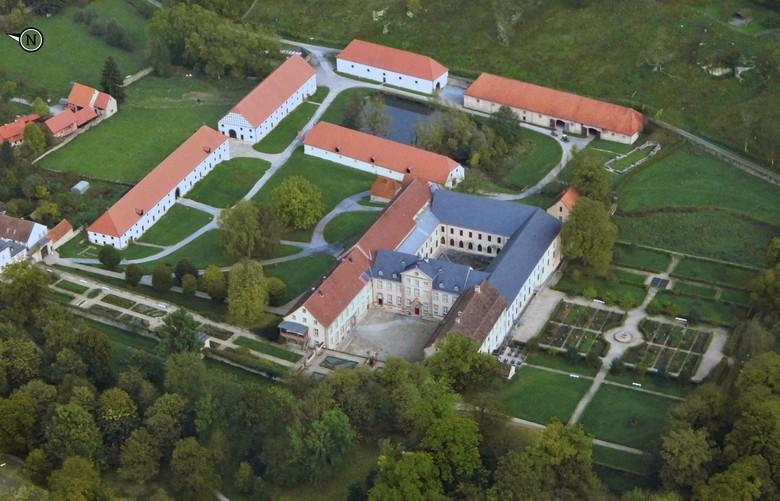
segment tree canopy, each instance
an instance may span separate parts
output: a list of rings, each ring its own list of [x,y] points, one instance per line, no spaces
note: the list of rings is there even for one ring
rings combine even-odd
[[[286,178],[275,188],[271,192],[271,205],[273,213],[282,225],[291,228],[305,229],[314,226],[324,215],[323,195],[320,189],[302,175],[294,175]]]
[[[280,247],[281,229],[279,221],[265,205],[249,200],[241,200],[233,207],[222,212],[219,219],[220,241],[226,254],[234,260],[267,258],[276,256]]]
[[[163,318],[163,323],[157,328],[156,333],[160,339],[157,349],[158,353],[164,357],[171,353],[190,352],[199,352],[203,345],[198,336],[198,324],[189,312],[182,309],[178,309]]]
[[[612,259],[612,252],[617,236],[617,226],[610,220],[607,208],[601,203],[584,197],[577,200],[561,232],[562,242],[562,253],[564,257],[588,273],[599,275],[605,274]]]
[[[262,266],[256,261],[244,260],[235,264],[229,273],[228,284],[228,314],[231,322],[241,326],[254,326],[265,316],[264,309],[268,304],[269,296],[264,284],[265,278]]]

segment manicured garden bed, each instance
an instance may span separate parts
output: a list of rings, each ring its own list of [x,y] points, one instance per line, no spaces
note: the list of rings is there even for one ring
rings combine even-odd
[[[246,347],[258,352],[262,353],[291,362],[296,363],[302,359],[303,355],[289,351],[278,346],[265,342],[260,341],[243,336],[240,336],[235,340],[235,344]]]
[[[63,279],[53,285],[58,288],[71,292],[78,294],[82,294],[89,289],[89,287]]]
[[[657,273],[665,272],[671,262],[671,256],[667,253],[638,247],[633,245],[622,243],[618,243],[614,246],[613,253],[613,264],[626,267]]]
[[[101,301],[116,306],[126,309],[131,309],[135,305],[135,301],[119,296],[113,294],[109,294],[100,299]]]

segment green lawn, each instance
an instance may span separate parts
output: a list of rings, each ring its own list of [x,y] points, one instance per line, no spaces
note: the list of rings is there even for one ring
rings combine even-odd
[[[671,256],[666,253],[638,247],[621,243],[617,243],[613,250],[613,264],[626,267],[658,273],[664,272],[668,267],[671,262]]]
[[[323,234],[326,242],[331,243],[346,240],[355,236],[371,223],[380,213],[376,211],[357,211],[355,212],[349,212],[340,214],[334,218],[325,226]]]
[[[556,198],[552,196],[540,193],[517,200],[512,201],[516,203],[542,208],[541,209],[545,210],[551,206],[555,202]]]
[[[208,265],[213,264],[220,267],[232,265],[233,261],[225,255],[219,242],[219,230],[212,230],[205,233],[183,247],[168,255],[152,262],[148,262],[141,265],[144,269],[146,274],[151,274],[156,266],[160,264],[167,264],[172,267],[181,259],[187,257],[191,263],[199,269],[203,269]]]
[[[749,288],[758,271],[734,266],[730,266],[719,263],[695,259],[691,258],[687,258],[680,261],[671,274],[675,276],[713,284],[729,286],[740,288]]]
[[[99,247],[93,244],[88,241],[86,233],[79,233],[70,240],[59,248],[58,247],[57,251],[61,257],[70,258],[97,258]]]
[[[63,279],[56,283],[55,286],[58,288],[78,294],[82,294],[82,293],[87,291],[88,287],[83,285],[74,283],[70,281]]]
[[[87,176],[135,184],[168,156],[203,124],[214,125],[235,102],[239,93],[245,92],[246,82],[220,85],[192,78],[179,77],[161,78],[149,76],[126,88],[127,98],[117,114],[99,125],[80,135],[68,145],[42,159],[38,165],[44,168],[77,173]]]
[[[739,304],[745,306],[749,306],[751,303],[750,295],[749,291],[738,289],[724,288],[719,300]]]
[[[380,91],[374,89],[360,88],[348,89],[341,92],[336,96],[320,118],[320,121],[330,122],[339,125],[343,125],[344,114],[345,108],[351,94],[357,93],[362,99],[374,94],[380,93]]]
[[[499,390],[498,400],[502,402],[510,415],[542,424],[546,424],[556,417],[565,423],[569,420],[577,405],[593,382],[588,379],[576,379],[569,376],[529,367],[523,367],[517,372],[512,381],[496,381],[493,386]]]
[[[654,148],[649,147],[641,150],[637,149],[626,156],[619,160],[617,160],[609,165],[610,168],[617,171],[621,171],[629,167],[635,163],[648,156],[653,149]]]
[[[235,378],[240,384],[249,383],[258,384],[264,386],[268,386],[276,384],[272,379],[263,376],[240,368],[208,357],[203,360],[208,371],[210,371],[227,375]]]
[[[332,256],[324,254],[317,254],[297,259],[276,264],[264,266],[265,275],[278,277],[286,283],[287,287],[287,292],[279,301],[280,304],[285,304],[306,291],[312,284],[316,280],[321,277],[335,260]]]
[[[676,305],[680,316],[686,318],[694,318],[697,316],[703,322],[730,327],[734,325],[738,321],[744,318],[746,313],[743,308],[735,305],[718,301],[702,298],[679,295],[675,295],[672,291],[666,290],[662,290],[657,293],[655,297],[648,306],[650,308],[668,303]]]
[[[708,298],[714,298],[717,292],[714,288],[697,285],[678,281],[674,285],[672,289],[682,294],[697,296]]]
[[[643,475],[653,466],[653,457],[645,455],[634,454],[594,444],[593,447],[593,462],[622,470],[626,470]]]
[[[322,86],[319,86],[313,95],[308,98],[308,101],[321,104],[330,92],[330,88]]]
[[[144,258],[153,255],[162,251],[162,248],[154,247],[144,245],[134,244],[129,245],[128,247],[121,251],[122,258],[126,260],[131,260]]]
[[[519,190],[536,184],[561,160],[562,150],[557,140],[547,135],[523,128],[520,136],[529,144],[530,150],[528,154],[510,170],[501,176],[502,184],[506,187]]]
[[[179,204],[174,204],[165,215],[160,218],[138,241],[159,245],[172,245],[179,242],[207,224],[212,221],[212,216],[205,212]]]
[[[641,134],[637,141],[632,145],[625,144],[599,139],[595,139],[588,144],[587,148],[591,149],[604,150],[611,153],[613,157],[630,152],[632,150],[636,147],[644,144],[646,137]]]
[[[589,367],[583,363],[573,363],[567,360],[562,353],[555,355],[548,354],[543,351],[538,351],[527,354],[526,363],[555,369],[563,371],[588,376],[594,378],[598,371]]]
[[[271,191],[282,182],[285,177],[298,174],[302,175],[315,184],[322,192],[326,215],[340,202],[347,197],[370,189],[375,176],[364,172],[304,154],[302,148],[298,148],[293,153],[289,160],[271,177],[253,198],[255,201],[269,205],[271,201]],[[312,228],[290,235],[285,235],[284,239],[293,239],[303,241],[310,241]]]
[[[112,345],[113,359],[112,364],[115,370],[121,371],[127,366],[131,358],[136,351],[143,351],[153,355],[157,342],[153,339],[92,320],[87,320],[91,327],[107,335],[110,340]]]
[[[304,357],[300,354],[284,349],[277,345],[252,339],[244,336],[240,336],[235,341],[236,345],[244,346],[253,350],[285,360],[295,363]]]
[[[312,103],[304,102],[285,118],[265,137],[258,143],[252,147],[258,151],[273,154],[280,153],[292,143],[300,132],[313,116],[320,105]]]
[[[233,206],[246,194],[270,167],[269,162],[260,159],[250,158],[236,158],[218,164],[213,171],[195,185],[185,196],[190,199],[219,208],[228,208]]]
[[[89,28],[73,21],[73,16],[79,7],[72,6],[49,18],[35,16],[26,23],[37,28],[45,35],[45,42],[40,50],[34,53],[27,53],[8,41],[0,65],[10,76],[25,79],[31,90],[45,88],[54,99],[68,96],[73,81],[99,88],[101,73],[104,61],[109,56],[114,58],[123,76],[140,70],[144,65],[144,53],[146,42],[146,21],[125,0],[97,0],[89,4],[98,14],[101,21],[105,22],[112,18],[118,21],[128,31],[134,47],[132,52],[110,46],[101,38],[89,35]]]
[[[634,372],[630,370],[625,370],[618,374],[611,372],[607,374],[606,380],[630,386],[635,382],[641,384],[643,389],[654,391],[674,396],[684,397],[694,388],[694,384],[683,384],[672,378],[668,379],[663,379],[656,377],[655,373],[648,372],[642,380],[637,379]]]
[[[701,211],[689,213],[660,213],[638,217],[613,217],[619,229],[619,239],[623,241],[679,252],[755,266],[765,266],[765,250],[771,239],[776,233],[766,226],[752,223],[741,218],[717,211]]]
[[[672,207],[715,208],[733,211],[773,225],[780,226],[780,188],[739,170],[688,145],[633,175],[619,190],[621,209],[626,212]]]
[[[633,283],[626,283],[618,281],[611,281],[601,278],[583,278],[576,282],[568,275],[563,275],[559,281],[552,288],[558,290],[564,291],[571,294],[581,295],[586,288],[592,287],[596,290],[596,294],[598,298],[604,299],[609,293],[614,301],[619,301],[626,297],[630,297],[635,305],[639,305],[645,298],[647,291],[644,286]]]
[[[669,411],[679,402],[675,400],[625,388],[609,385],[602,385],[584,411],[580,421],[588,432],[603,440],[644,450],[652,450],[656,448],[660,435],[669,421]],[[631,423],[632,418],[636,423]]]

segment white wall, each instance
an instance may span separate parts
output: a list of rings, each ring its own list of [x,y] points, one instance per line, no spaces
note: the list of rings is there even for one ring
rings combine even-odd
[[[572,122],[568,120],[509,106],[520,121],[548,128],[554,128],[556,120],[561,120],[565,123],[564,130],[573,134],[586,134],[588,126],[599,131],[602,139],[608,140],[625,144],[633,144],[639,136],[639,131],[631,136],[576,122]],[[466,95],[464,98],[464,107],[487,113],[494,113],[501,107],[501,103],[494,102],[481,99]]]
[[[403,180],[405,174],[368,162],[361,161],[344,155],[308,145],[304,145],[304,152],[305,154],[323,159],[353,168],[366,172],[382,176],[399,181]]]
[[[24,242],[24,245],[29,249],[36,243],[46,236],[47,231],[48,233],[48,228],[43,225],[38,223],[34,223],[33,228],[27,242]]]
[[[436,84],[441,90],[447,83],[448,71],[435,80],[428,80],[399,73],[342,59],[337,57],[337,71],[346,74],[414,91],[427,94],[432,94],[437,89]]]
[[[127,247],[132,241],[138,239],[150,228],[172,207],[176,200],[176,189],[179,188],[181,198],[201,179],[207,175],[220,162],[229,160],[229,143],[226,141],[214,150],[175,187],[158,202],[153,208],[148,211],[124,234],[118,237],[89,231],[87,232],[89,241],[98,245],[108,244],[120,249]]]
[[[281,105],[267,118],[256,128],[251,125],[247,119],[238,113],[230,112],[218,122],[218,130],[226,136],[230,136],[230,131],[233,130],[237,139],[254,144],[258,142],[274,129],[284,118],[307,99],[311,95],[316,91],[316,75],[312,75],[305,83],[289,96],[287,100]]]

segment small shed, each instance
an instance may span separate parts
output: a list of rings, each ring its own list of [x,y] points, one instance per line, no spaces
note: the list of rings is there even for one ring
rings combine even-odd
[[[88,181],[82,180],[73,186],[71,189],[72,194],[81,195],[85,193],[90,187],[90,185]]]

